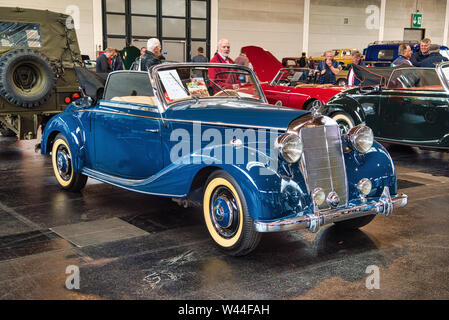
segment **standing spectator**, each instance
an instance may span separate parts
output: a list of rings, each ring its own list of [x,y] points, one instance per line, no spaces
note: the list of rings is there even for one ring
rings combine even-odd
[[[226,73],[227,69],[214,68],[210,68],[208,72],[209,78],[220,86],[224,88],[233,88],[233,84],[237,83],[235,77]],[[228,39],[220,39],[217,46],[217,51],[211,59],[210,62],[213,63],[217,63],[234,64],[234,61],[229,57],[230,49],[230,43]],[[214,92],[220,91],[219,87],[215,87]],[[226,72],[223,74],[216,75],[221,72]]]
[[[312,57],[311,55],[308,60],[308,68],[314,70],[315,68],[315,62]]]
[[[306,54],[307,53],[303,52],[301,57],[297,61],[297,62],[299,66],[299,67],[303,68],[307,66],[307,61]]]
[[[110,64],[109,65],[109,60],[112,56],[112,49],[110,48],[106,48],[103,53],[98,56],[96,60],[96,72],[99,73],[108,73],[112,71],[112,68]]]
[[[335,85],[336,83],[336,74],[338,74],[340,70],[338,62],[334,59],[334,55],[333,51],[329,51],[331,50],[325,52],[325,60],[319,61],[317,69],[319,73],[319,83],[322,84],[331,84]]]
[[[351,67],[346,80],[346,84],[349,86],[357,86],[360,84],[360,80],[356,77],[354,72],[353,70],[353,66],[351,66]],[[358,50],[356,50],[351,53],[352,63],[352,64],[361,66],[366,67],[366,64],[361,59],[362,55],[361,54]]]
[[[440,63],[444,61],[448,61],[448,59],[440,54],[439,52],[440,50],[440,46],[436,44],[432,44],[429,48],[429,54],[426,58],[421,61],[420,66],[423,67],[433,68],[437,65],[436,64]]]
[[[424,60],[429,54],[429,49],[431,42],[432,41],[428,38],[424,38],[420,43],[420,49],[419,51],[412,54],[410,60],[413,65],[419,67],[422,60]]]
[[[113,54],[112,55],[112,59],[111,63],[112,71],[123,70],[124,70],[124,64],[119,52],[118,51],[117,49],[112,49]]]
[[[137,71],[141,71],[141,62],[142,58],[145,54],[147,49],[146,47],[142,47],[140,50],[140,56],[136,58],[131,67],[131,69]]]
[[[249,60],[245,53],[241,50],[240,54],[235,60],[235,64],[241,65],[243,66],[247,66],[247,68],[250,64]]]
[[[192,58],[192,62],[199,62],[197,63],[204,62],[208,62],[208,60],[204,55],[204,48],[202,47],[198,47],[197,51],[197,55]]]
[[[141,71],[145,71],[149,70],[152,66],[162,63],[162,60],[165,60],[165,57],[162,56],[161,47],[160,41],[156,38],[150,38],[147,43],[147,49],[144,55],[141,60]]]
[[[411,66],[412,66],[412,64],[410,60],[411,54],[412,56],[412,51],[410,45],[406,44],[401,44],[398,49],[399,56],[392,62],[391,66],[394,67],[404,64]]]

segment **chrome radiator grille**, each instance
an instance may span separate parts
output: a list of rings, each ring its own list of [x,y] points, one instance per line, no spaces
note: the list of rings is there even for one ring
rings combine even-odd
[[[303,144],[304,152],[301,162],[302,169],[305,174],[305,178],[310,192],[319,187],[322,188],[327,196],[331,191],[335,191],[341,199],[339,205],[347,205],[347,183],[345,165],[343,155],[340,132],[338,126],[319,126],[311,128],[303,128],[300,132]],[[320,206],[320,209],[329,208],[326,202]]]

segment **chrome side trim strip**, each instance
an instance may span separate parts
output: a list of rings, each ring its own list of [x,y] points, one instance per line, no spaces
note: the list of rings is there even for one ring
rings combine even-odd
[[[126,109],[136,110],[149,111],[147,112],[159,113],[159,111],[156,106],[138,105],[129,104],[125,102],[125,103],[106,101],[100,101],[98,106],[114,107]]]
[[[93,179],[112,185],[119,187],[123,189],[131,191],[149,195],[160,196],[178,198],[183,198],[187,197],[187,194],[178,195],[170,194],[154,193],[145,191],[137,190],[132,188],[126,187],[117,183],[114,183],[109,180],[105,179],[108,177],[113,177],[108,175],[104,174],[92,169],[84,168],[81,173]],[[141,182],[147,180],[133,180],[114,177],[114,179],[120,180],[125,182],[126,181]],[[105,176],[105,178],[102,178],[97,175],[97,173],[102,175]]]
[[[197,124],[206,125],[221,126],[232,127],[243,128],[260,129],[277,131],[284,132],[288,129],[286,128],[264,126],[248,125],[231,123],[215,122],[211,122],[192,120],[177,119],[173,119],[157,117],[141,115],[134,114],[123,112],[116,111],[100,110],[97,109],[95,110],[84,109],[79,111],[90,112],[95,112],[113,114],[121,115],[126,116],[132,116],[136,117],[152,119],[161,120],[172,122],[177,122]]]

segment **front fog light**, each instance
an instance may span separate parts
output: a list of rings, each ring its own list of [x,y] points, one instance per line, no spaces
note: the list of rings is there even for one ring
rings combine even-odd
[[[365,196],[366,196],[371,192],[372,188],[372,184],[370,180],[366,178],[364,178],[360,180],[357,185],[357,189]]]
[[[326,196],[322,188],[317,188],[313,190],[312,195],[313,201],[319,206],[323,204],[326,199]]]
[[[351,143],[360,153],[364,153],[368,152],[371,148],[373,144],[374,138],[372,130],[368,127],[360,125],[355,127],[354,127],[348,132],[348,136]]]

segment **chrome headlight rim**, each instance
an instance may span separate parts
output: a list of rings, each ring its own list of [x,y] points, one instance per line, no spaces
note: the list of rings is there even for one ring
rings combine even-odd
[[[292,164],[297,162],[300,160],[303,153],[303,145],[301,139],[298,134],[290,133],[285,133],[278,138],[276,145],[279,150],[280,155],[287,163]]]
[[[349,141],[354,148],[359,152],[363,154],[369,151],[373,145],[374,141],[374,136],[372,130],[368,127],[363,125],[359,125],[350,129],[347,134]]]

